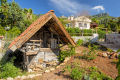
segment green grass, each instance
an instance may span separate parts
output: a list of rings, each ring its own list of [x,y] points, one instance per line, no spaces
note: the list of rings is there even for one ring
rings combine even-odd
[[[81,68],[80,65],[74,62],[75,63],[71,66],[72,65],[66,66],[66,68],[64,70],[69,72],[70,73],[70,77],[74,80],[114,80],[112,78],[106,75],[100,71],[97,67],[93,67]]]

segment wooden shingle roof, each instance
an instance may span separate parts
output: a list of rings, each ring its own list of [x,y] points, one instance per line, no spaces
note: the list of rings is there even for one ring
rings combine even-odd
[[[9,45],[9,50],[10,48],[13,52],[14,51],[19,48],[28,40],[39,30],[49,21],[52,19],[54,19],[54,25],[51,26],[55,26],[53,27],[57,30],[58,34],[60,34],[64,36],[65,37],[61,37],[62,39],[63,41],[64,39],[64,42],[72,44],[74,47],[76,44],[69,34],[65,29],[61,22],[60,22],[54,13],[53,9],[52,11],[51,9],[49,12],[41,16],[27,28],[23,33],[19,36]]]

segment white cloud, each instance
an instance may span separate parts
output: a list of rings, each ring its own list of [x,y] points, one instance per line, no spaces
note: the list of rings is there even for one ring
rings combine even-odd
[[[75,14],[83,10],[87,10],[91,9],[89,5],[81,4],[77,2],[74,0],[75,1],[71,0],[50,0],[50,1],[54,7],[58,9],[61,13],[66,14],[64,13],[71,14]]]
[[[104,6],[98,5],[100,6],[96,6],[91,9],[96,10],[99,12],[100,10],[103,11],[105,10]]]

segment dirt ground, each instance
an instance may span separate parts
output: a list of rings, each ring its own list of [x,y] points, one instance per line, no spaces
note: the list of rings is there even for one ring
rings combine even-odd
[[[116,63],[117,59],[111,59],[98,56],[97,56],[95,60],[88,61],[81,59],[77,58],[79,59],[74,59],[74,62],[79,62],[81,65],[81,67],[85,67],[96,66],[99,70],[100,68],[100,72],[101,71],[105,74],[113,78],[114,80],[116,77],[118,72],[116,68]],[[84,50],[88,50],[88,48],[84,47],[80,46],[82,47],[77,47],[76,50],[77,56],[81,55],[82,51]],[[99,51],[98,52],[102,53],[100,52],[104,52],[103,53],[107,51]]]
[[[98,56],[95,60],[88,61],[81,59],[75,59],[75,62],[79,62],[80,65],[82,65],[80,66],[84,68],[85,67],[95,66],[96,67],[101,71],[108,76],[109,76],[115,79],[117,76],[117,72],[116,65],[117,64],[113,63],[113,59],[109,59],[101,57]]]
[[[116,68],[116,64],[115,64],[113,59],[106,58],[97,56],[95,60],[88,61],[81,59],[79,59],[79,54],[79,52],[80,54],[82,50],[86,49],[88,48],[82,47],[77,47],[76,49],[77,55],[78,57],[75,57],[72,61],[73,62],[75,62],[80,63],[81,67],[84,67],[82,68],[86,67],[95,66],[96,67],[101,71],[108,76],[112,77],[114,80],[116,78],[117,74],[118,73]],[[52,72],[48,73],[44,73],[42,76],[35,79],[31,79],[34,80],[72,80],[69,75],[65,75],[62,73],[63,69],[65,66],[63,66],[59,68]],[[71,60],[69,62],[65,65],[70,64],[71,64]]]

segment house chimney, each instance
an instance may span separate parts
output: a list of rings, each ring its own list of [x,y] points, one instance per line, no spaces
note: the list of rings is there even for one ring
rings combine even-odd
[[[47,12],[54,12],[52,13],[56,12],[54,10],[51,10]]]

